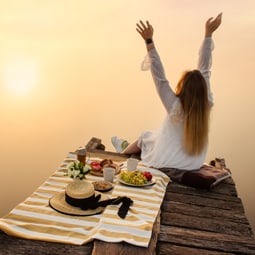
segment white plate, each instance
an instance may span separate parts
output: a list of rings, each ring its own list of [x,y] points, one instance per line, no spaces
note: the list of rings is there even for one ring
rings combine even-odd
[[[126,185],[136,187],[143,187],[150,186],[156,183],[155,179],[153,177],[151,181],[149,181],[145,184],[139,185],[128,183],[123,180],[118,176],[118,181],[123,184]]]

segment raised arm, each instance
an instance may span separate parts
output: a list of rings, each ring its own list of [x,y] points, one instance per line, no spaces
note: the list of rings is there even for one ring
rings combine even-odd
[[[144,22],[140,21],[140,23],[136,23],[137,27],[136,29],[143,39],[144,39],[148,53],[148,54],[145,61],[147,67],[142,70],[146,70],[150,68],[154,82],[156,88],[159,96],[167,112],[170,113],[174,99],[176,98],[175,94],[169,85],[169,83],[165,75],[164,69],[159,56],[155,48],[155,46],[153,40],[153,28],[150,23],[146,20],[146,25]]]
[[[207,83],[208,91],[208,98],[211,103],[213,103],[213,99],[211,90],[210,85],[210,79],[211,71],[210,71],[212,63],[212,51],[214,48],[214,44],[212,38],[211,38],[215,30],[220,26],[222,18],[222,13],[220,13],[215,19],[211,18],[208,19],[205,24],[205,37],[202,45],[199,52],[198,66],[197,67],[200,71],[204,77]]]

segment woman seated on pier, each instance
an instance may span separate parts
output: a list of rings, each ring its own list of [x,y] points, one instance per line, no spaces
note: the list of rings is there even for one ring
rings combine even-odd
[[[213,104],[213,99],[210,84],[210,74],[212,51],[214,47],[212,36],[214,32],[221,25],[222,14],[220,13],[215,19],[209,18],[205,24],[205,36],[200,49],[197,69],[185,72],[180,79],[174,91],[170,86],[165,74],[160,58],[156,50],[153,38],[153,26],[147,21],[138,23],[136,29],[145,42],[148,54],[143,64],[143,69],[150,69],[159,96],[167,113],[166,117],[159,129],[155,131],[144,131],[136,141],[130,144],[125,140],[117,138],[116,136],[112,137],[112,142],[117,152],[129,154],[141,153],[141,160],[144,165],[157,168],[172,168],[186,170],[192,170],[199,169],[205,160],[208,144],[209,115]]]

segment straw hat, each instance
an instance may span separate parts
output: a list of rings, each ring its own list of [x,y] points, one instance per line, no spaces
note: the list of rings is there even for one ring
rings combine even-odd
[[[92,215],[100,213],[104,210],[104,207],[98,207],[94,209],[90,209],[90,206],[97,197],[99,195],[101,195],[99,202],[108,198],[104,195],[99,193],[94,190],[94,186],[89,182],[80,180],[78,181],[73,181],[72,183],[68,184],[65,191],[58,193],[52,197],[49,201],[49,205],[54,209],[59,212],[66,214],[79,216],[83,216]]]

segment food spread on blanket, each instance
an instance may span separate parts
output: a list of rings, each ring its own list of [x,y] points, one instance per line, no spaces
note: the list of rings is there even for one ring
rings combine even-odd
[[[141,186],[146,184],[152,180],[152,175],[150,172],[146,171],[144,172],[136,170],[132,170],[134,171],[122,171],[119,176],[120,180],[121,180],[128,184],[139,185],[137,186],[141,185]]]
[[[93,161],[90,163],[91,169],[92,169],[90,173],[94,175],[101,176],[103,176],[103,169],[107,167],[110,167],[115,169],[115,174],[118,174],[120,172],[120,168],[118,164],[116,164],[110,159],[104,159],[100,161]]]
[[[49,201],[58,191],[64,193],[67,185],[70,184],[70,180],[65,174],[68,170],[69,164],[77,159],[75,153],[68,153],[68,155],[55,172],[24,201],[15,207],[10,213],[0,220],[0,229],[19,237],[24,237],[34,240],[38,240],[63,243],[67,244],[82,245],[95,239],[107,242],[126,242],[137,246],[148,247],[151,237],[153,226],[163,200],[169,179],[164,173],[155,169],[150,170],[153,175],[152,181],[155,185],[148,188],[140,188],[144,185],[140,185],[134,193],[129,186],[120,185],[118,181],[114,183],[114,187],[110,196],[113,198],[117,198],[127,194],[134,202],[132,205],[132,210],[129,210],[128,215],[124,220],[116,216],[121,207],[113,205],[105,207],[101,215],[93,215],[86,217],[82,216],[64,215],[49,207]],[[95,175],[87,174],[85,182],[95,183],[104,180]],[[88,164],[95,161],[101,162],[103,160],[97,157],[88,159]],[[120,168],[123,163],[119,163],[118,168]],[[52,230],[49,236],[49,229]],[[145,171],[150,169],[143,168]],[[148,186],[153,184],[144,184]]]

